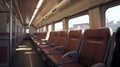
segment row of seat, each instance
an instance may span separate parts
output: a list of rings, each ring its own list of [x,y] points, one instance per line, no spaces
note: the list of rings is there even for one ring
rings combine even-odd
[[[84,33],[82,33],[82,30],[78,30],[62,31],[58,31],[50,32],[49,37],[49,39],[48,40],[44,40],[39,37],[36,35],[31,36],[31,38],[36,45],[41,51],[47,59],[51,62],[52,62],[53,66],[58,67],[58,66],[61,67],[92,67],[90,66],[94,67],[98,67],[100,66],[105,67],[107,64],[106,60],[107,61],[108,59],[109,52],[111,45],[112,40],[111,37],[112,39],[110,32],[111,31],[107,28],[101,28],[97,29],[86,29]]]
[[[32,35],[32,39],[37,39],[32,41],[40,41],[41,39],[45,39],[47,35],[47,32],[38,32],[40,33],[35,33]]]

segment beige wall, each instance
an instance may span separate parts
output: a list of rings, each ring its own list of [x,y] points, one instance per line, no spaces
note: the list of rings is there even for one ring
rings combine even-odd
[[[63,30],[68,30],[68,20],[66,19],[64,19],[62,20],[63,24]]]
[[[90,23],[90,28],[96,28],[101,27],[101,19],[100,15],[101,17],[100,12],[100,8],[99,7],[89,10],[89,17],[90,21],[89,25]]]

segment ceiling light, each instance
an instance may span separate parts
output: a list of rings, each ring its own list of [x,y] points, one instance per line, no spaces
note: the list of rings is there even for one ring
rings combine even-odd
[[[43,1],[44,0],[39,0],[39,1],[34,12],[32,17],[29,23],[29,27],[30,26],[32,22],[35,17],[36,13],[37,15],[38,10],[40,7]]]
[[[36,8],[40,8],[41,4],[42,4],[43,0],[39,0],[39,1]]]

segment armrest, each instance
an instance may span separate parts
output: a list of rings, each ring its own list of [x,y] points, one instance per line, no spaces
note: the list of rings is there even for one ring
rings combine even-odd
[[[48,55],[52,55],[61,54],[65,51],[64,50],[63,46],[59,46],[51,48],[51,50],[48,54]],[[56,51],[53,50],[60,50],[55,52]]]
[[[52,50],[58,50],[62,51],[64,49],[63,46],[55,46],[57,47],[53,47]]]
[[[49,43],[49,45],[48,43],[46,47],[53,47],[57,44],[53,43]]]
[[[74,61],[77,61],[78,59],[78,52],[76,51],[71,51],[67,53],[62,56],[61,60],[65,60],[63,59],[68,56],[72,57]]]
[[[72,64],[77,63],[73,60],[67,60],[69,61],[58,62],[54,65],[57,67],[61,65]]]
[[[91,66],[92,67],[105,67],[105,64],[101,63],[98,63]]]
[[[78,59],[78,52],[76,51],[71,51],[63,55],[61,59],[59,60],[61,61],[56,64],[58,67],[58,65],[69,64],[76,63]],[[64,58],[67,57],[68,56],[72,57],[72,60],[70,60],[64,61]]]

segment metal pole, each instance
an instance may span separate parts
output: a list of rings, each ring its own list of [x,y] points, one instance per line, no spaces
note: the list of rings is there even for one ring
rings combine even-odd
[[[9,15],[10,13],[10,17],[9,30],[9,67],[11,67],[12,63],[12,0],[10,0],[10,11]]]

